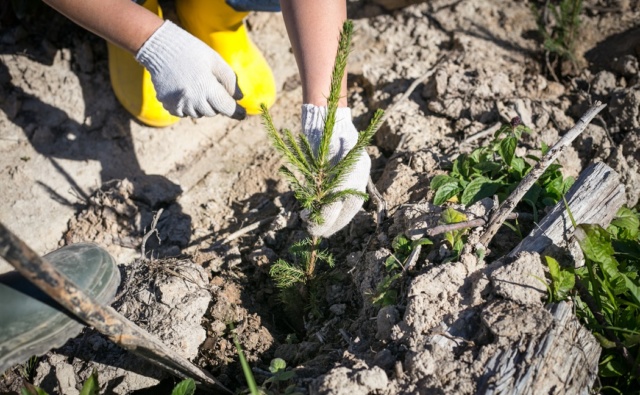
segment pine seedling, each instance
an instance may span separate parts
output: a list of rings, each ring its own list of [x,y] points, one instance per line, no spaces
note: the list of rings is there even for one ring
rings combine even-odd
[[[367,128],[359,133],[357,144],[339,161],[331,160],[329,153],[333,130],[336,123],[336,113],[340,98],[341,86],[347,63],[353,32],[353,22],[347,19],[344,23],[339,39],[339,43],[331,78],[330,92],[327,102],[327,114],[323,131],[318,147],[313,147],[307,136],[301,133],[294,134],[286,128],[281,132],[277,130],[266,106],[262,105],[262,120],[270,140],[278,152],[285,158],[288,165],[284,165],[278,170],[290,184],[297,200],[303,209],[308,211],[308,221],[317,224],[323,224],[322,208],[349,196],[358,196],[365,200],[369,198],[367,194],[354,189],[337,190],[351,171],[382,122],[383,110],[377,110]],[[293,263],[278,259],[269,272],[285,295],[291,295],[286,291],[297,290],[308,302],[309,294],[308,284],[314,279],[316,262],[324,261],[332,268],[334,260],[329,252],[319,250],[320,237],[312,237],[294,245],[290,250],[295,262]]]
[[[354,189],[336,190],[355,165],[364,149],[370,142],[380,125],[383,111],[379,110],[375,113],[373,119],[368,127],[360,133],[356,144],[344,158],[336,163],[331,162],[329,155],[329,148],[336,120],[336,113],[340,97],[341,85],[345,70],[353,32],[353,23],[347,19],[344,24],[340,36],[339,45],[332,74],[330,91],[327,108],[327,115],[320,143],[316,150],[311,147],[311,143],[306,136],[300,133],[295,135],[289,130],[285,129],[282,133],[276,129],[266,106],[262,105],[262,118],[269,137],[276,150],[284,156],[289,166],[282,166],[279,171],[291,185],[296,198],[304,209],[309,210],[309,221],[321,225],[324,221],[321,212],[322,207],[351,195],[358,196],[366,200],[369,195]]]

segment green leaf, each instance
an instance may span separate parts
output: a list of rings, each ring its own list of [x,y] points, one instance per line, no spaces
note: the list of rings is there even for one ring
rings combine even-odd
[[[573,177],[569,176],[564,180],[562,190],[562,195],[564,195],[568,192],[575,182],[575,180]]]
[[[392,247],[395,252],[408,252],[410,249],[411,243],[409,239],[403,234],[399,234],[394,237],[394,238],[392,242]]]
[[[195,392],[196,388],[195,381],[192,379],[185,379],[177,384],[173,389],[173,390],[170,395],[193,395]]]
[[[460,212],[452,208],[446,208],[442,213],[441,217],[442,221],[446,224],[450,224],[462,222],[467,220],[467,216],[463,213]]]
[[[445,175],[435,175],[437,176],[433,177],[430,183],[430,189],[435,190],[439,189],[441,187],[446,184],[451,183],[457,183],[458,181],[456,178]]]
[[[494,138],[498,138],[501,135],[509,132],[511,128],[510,124],[503,124],[494,134]]]
[[[602,348],[608,349],[612,349],[616,347],[616,343],[608,339],[603,335],[597,332],[593,332],[594,338],[595,336]]]
[[[403,262],[394,254],[391,254],[385,261],[385,266],[386,270],[390,272],[396,270],[400,270],[402,267]]]
[[[621,207],[616,214],[615,218],[612,220],[611,225],[612,225],[622,229],[624,239],[632,239],[636,238],[638,234],[638,230],[640,226],[640,221],[637,215],[633,211],[626,207]]]
[[[462,195],[460,201],[463,205],[467,206],[480,200],[487,197],[493,196],[499,188],[500,188],[501,184],[493,182],[485,177],[479,177],[474,179],[466,186]]]
[[[48,393],[42,389],[32,384],[25,381],[24,383],[24,387],[21,388],[21,395],[48,395]]]
[[[242,370],[250,392],[253,395],[261,395],[257,385],[251,369],[242,349],[240,342],[236,333],[235,333],[233,324],[229,323],[228,325],[231,331],[235,347],[241,364]]]
[[[526,167],[526,162],[521,158],[513,158],[512,163],[511,161],[511,166],[513,170],[517,171],[521,178],[524,175]]]
[[[501,156],[507,165],[510,166],[514,157],[517,144],[517,139],[514,137],[506,137],[500,142],[499,152]]]
[[[277,373],[286,369],[286,362],[284,359],[280,358],[276,358],[271,361],[269,368],[270,373]]]
[[[586,224],[581,224],[577,227],[584,233],[585,237],[582,237],[579,241],[581,248],[584,253],[586,258],[594,262],[606,264],[616,260],[614,260],[613,256],[615,252],[611,244],[608,232],[598,225]]]
[[[411,247],[414,248],[418,246],[419,245],[433,245],[433,242],[427,238],[420,238],[420,239],[412,241],[411,243]]]
[[[384,277],[382,281],[378,284],[377,289],[376,295],[372,298],[372,302],[374,305],[382,307],[395,304],[397,299],[397,290],[393,289],[392,286],[395,281],[402,277],[401,273],[397,273],[393,275],[388,275]]]
[[[625,364],[621,361],[613,357],[609,359],[604,359],[599,365],[599,372],[598,372],[601,377],[619,377],[624,376],[626,370],[625,368]]]
[[[434,205],[440,205],[459,193],[461,189],[457,181],[456,182],[452,182],[442,185],[437,191],[434,197]]]
[[[80,395],[99,395],[99,389],[98,374],[96,370],[93,370],[92,374],[85,381],[81,390]]]
[[[545,258],[547,265],[549,269],[549,273],[552,281],[552,283],[558,282],[560,278],[560,266],[558,262],[553,257],[549,256],[545,256]]]
[[[545,256],[545,260],[546,260],[552,282],[552,288],[554,295],[554,299],[557,301],[565,300],[573,289],[575,285],[575,274],[570,270],[562,269],[557,261],[553,258],[549,256]]]
[[[483,175],[488,175],[493,178],[502,168],[502,166],[498,163],[491,161],[483,161],[473,166],[473,169],[480,171]]]
[[[542,191],[542,187],[536,184],[533,184],[531,188],[527,191],[523,197],[522,201],[528,201],[532,202],[535,207],[535,202],[537,202],[539,198]]]
[[[456,254],[456,257],[459,256],[462,251],[464,247],[464,243],[462,239],[460,238],[458,239],[457,239],[453,245],[453,250]]]
[[[626,287],[630,294],[636,305],[640,306],[640,287],[626,275],[625,274],[621,274],[621,275],[624,280]]]
[[[514,130],[514,132],[519,139],[523,133],[530,134],[532,133],[531,129],[525,125],[523,124],[519,124]]]

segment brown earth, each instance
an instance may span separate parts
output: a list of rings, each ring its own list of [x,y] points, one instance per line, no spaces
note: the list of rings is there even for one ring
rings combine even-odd
[[[279,258],[288,258],[288,246],[305,236],[294,198],[276,170],[282,162],[270,146],[258,116],[239,122],[223,118],[184,120],[166,129],[152,129],[136,122],[121,108],[110,90],[105,43],[45,7],[20,20],[3,4],[0,37],[0,220],[41,255],[68,243],[93,240],[108,249],[122,266],[126,286],[116,308],[238,391],[246,387],[226,322],[233,321],[259,384],[267,377],[269,362],[278,356],[296,371],[295,385],[301,392],[329,394],[478,393],[492,385],[485,369],[491,358],[522,340],[546,330],[553,322],[544,307],[545,288],[530,276],[544,277],[544,267],[538,255],[526,255],[511,263],[493,261],[511,248],[512,234],[504,230],[490,257],[479,261],[468,245],[458,262],[441,263],[448,253],[443,247],[425,252],[402,280],[397,304],[379,309],[370,301],[384,275],[384,264],[396,235],[434,224],[428,182],[459,154],[477,147],[483,140],[464,143],[471,136],[518,115],[535,133],[524,137],[523,145],[538,148],[542,141],[552,145],[596,99],[609,104],[560,160],[565,174],[576,176],[589,164],[601,160],[616,170],[626,188],[628,205],[635,206],[639,200],[640,164],[640,3],[626,0],[585,0],[576,66],[566,63],[555,69],[557,82],[546,67],[531,1],[438,0],[434,1],[363,0],[349,2],[349,15],[355,22],[354,46],[349,65],[349,98],[358,128],[365,127],[375,109],[389,109],[415,80],[434,70],[434,74],[394,107],[369,150],[373,160],[372,176],[389,207],[389,218],[376,225],[376,206],[370,201],[347,228],[324,242],[337,261],[320,290],[323,316],[293,315],[284,309],[267,269]],[[82,335],[40,359],[31,378],[53,394],[73,394],[96,366],[105,393],[168,393],[172,378],[126,353],[89,329]],[[255,13],[247,19],[251,34],[272,65],[280,91],[271,113],[277,126],[298,130],[302,90],[281,15]],[[152,236],[145,247],[152,259],[140,260],[141,242],[159,208],[164,210],[157,226],[159,237]],[[232,232],[263,220],[262,227],[231,240],[225,239]],[[0,385],[15,390],[21,385],[8,374]],[[167,17],[175,19],[170,0],[164,2]]]

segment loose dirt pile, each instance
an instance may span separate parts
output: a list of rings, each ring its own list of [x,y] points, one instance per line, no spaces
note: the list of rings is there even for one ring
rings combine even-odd
[[[349,70],[349,98],[358,128],[366,126],[374,109],[391,109],[369,152],[373,160],[372,177],[388,206],[389,217],[377,224],[376,204],[370,201],[347,228],[323,243],[336,259],[335,269],[321,268],[330,280],[319,289],[323,315],[295,314],[285,309],[268,271],[273,261],[290,258],[289,247],[305,237],[296,202],[276,171],[281,162],[269,145],[256,117],[239,124],[226,119],[184,121],[166,130],[152,130],[130,121],[109,92],[104,43],[57,17],[47,29],[17,25],[3,31],[0,70],[0,129],[0,183],[11,186],[0,191],[1,220],[41,252],[75,241],[96,241],[113,253],[122,264],[124,287],[116,308],[212,373],[227,386],[238,390],[246,386],[227,324],[234,321],[243,348],[259,382],[267,378],[270,360],[281,357],[296,373],[294,382],[299,391],[319,394],[490,393],[506,383],[495,380],[509,376],[510,384],[528,379],[530,388],[579,393],[559,372],[528,372],[524,369],[540,357],[546,333],[581,352],[562,371],[580,370],[592,378],[597,369],[589,357],[599,350],[565,305],[546,306],[545,266],[539,253],[523,253],[514,258],[497,260],[517,245],[518,237],[507,229],[501,230],[490,256],[478,257],[472,248],[482,229],[474,229],[459,259],[451,261],[438,236],[403,275],[396,303],[382,308],[371,303],[383,278],[393,239],[399,234],[418,237],[421,229],[435,226],[440,208],[431,205],[430,180],[459,155],[483,144],[485,138],[470,137],[517,116],[535,132],[521,141],[528,148],[556,142],[596,99],[609,104],[560,160],[565,175],[577,176],[590,162],[605,162],[621,176],[629,207],[638,204],[640,175],[640,5],[629,1],[585,0],[576,68],[556,80],[547,72],[530,1],[375,1],[349,1],[349,15],[355,22],[355,35]],[[72,394],[96,366],[106,393],[127,393],[153,386],[163,394],[173,381],[87,329],[83,335],[42,358],[33,377],[51,393]],[[277,126],[298,130],[301,89],[280,14],[251,14],[247,24],[275,70],[281,93],[271,113]],[[152,258],[140,260],[140,245],[159,209],[164,210],[145,248]],[[429,74],[428,78],[400,102],[413,81]],[[32,34],[54,31],[41,46]],[[489,202],[485,201],[468,210],[482,216]],[[260,225],[239,235],[229,235],[254,223]],[[511,360],[511,375],[504,375],[504,360]]]

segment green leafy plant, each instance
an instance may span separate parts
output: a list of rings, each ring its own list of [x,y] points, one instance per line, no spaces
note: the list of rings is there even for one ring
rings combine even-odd
[[[413,241],[408,239],[404,234],[399,234],[392,240],[392,246],[393,252],[385,261],[385,269],[387,273],[381,282],[377,285],[375,294],[372,299],[373,305],[381,307],[396,304],[397,300],[398,292],[396,285],[398,280],[402,277],[402,273],[405,268],[405,263],[415,248],[419,245],[428,245],[433,244],[429,239],[423,238]]]
[[[501,202],[512,192],[540,158],[530,154],[523,157],[516,154],[516,149],[523,133],[531,133],[530,129],[521,123],[520,119],[516,117],[508,124],[503,125],[494,135],[493,140],[485,146],[476,149],[469,154],[462,154],[454,160],[451,171],[446,175],[437,175],[431,180],[430,187],[435,193],[433,202],[438,206],[448,201],[459,202],[466,206],[470,205],[482,199],[496,195]],[[552,164],[522,199],[521,205],[527,205],[536,217],[539,210],[556,204],[569,189],[575,180],[571,177],[564,178],[560,170],[561,166],[557,164]],[[544,142],[541,149],[543,156],[548,151],[549,147]]]
[[[186,379],[179,382],[172,390],[171,395],[194,395],[196,388],[195,381],[192,379]]]
[[[580,15],[582,12],[582,0],[560,0],[558,1],[546,1],[541,11],[534,6],[533,11],[536,17],[538,26],[538,30],[542,37],[547,63],[547,67],[556,80],[558,80],[551,64],[559,60],[569,61],[576,69],[576,48],[579,36],[581,22]],[[549,59],[551,55],[554,59]]]
[[[26,380],[31,380],[35,372],[39,359],[39,357],[34,355],[35,356],[30,357],[26,362],[21,365],[20,364],[19,371],[20,375]]]
[[[549,274],[551,281],[549,288],[549,302],[556,302],[566,300],[569,295],[575,286],[575,274],[573,269],[561,267],[559,262],[552,257],[546,255],[545,259],[549,270]]]
[[[294,371],[286,369],[286,361],[280,358],[273,359],[270,364],[269,369],[272,376],[265,380],[259,388],[252,371],[242,349],[242,347],[236,334],[233,330],[233,323],[228,325],[233,337],[233,341],[242,367],[243,372],[248,388],[244,393],[249,393],[252,395],[274,395],[278,394],[291,395],[296,395],[300,394],[297,390],[295,384],[291,383],[283,388],[283,386],[291,381],[295,375]]]
[[[270,395],[280,394],[291,395],[296,395],[301,394],[297,389],[295,383],[292,383],[292,379],[296,376],[294,370],[287,370],[286,361],[280,358],[275,358],[270,362],[269,370],[272,374],[272,376],[265,380],[261,386],[264,393]]]
[[[633,393],[637,388],[640,377],[638,366],[640,359],[640,283],[638,273],[640,266],[640,221],[637,212],[623,206],[618,212],[608,229],[595,225],[585,224],[575,225],[579,243],[585,257],[585,266],[577,269],[563,268],[554,260],[547,258],[550,270],[551,284],[554,300],[562,300],[571,295],[576,303],[576,314],[592,332],[603,348],[600,361],[599,374],[603,393]]]
[[[313,147],[307,137],[301,133],[293,133],[285,128],[281,133],[276,128],[266,106],[262,105],[262,120],[268,135],[274,147],[285,159],[288,165],[283,165],[279,171],[290,184],[298,202],[309,214],[309,221],[318,224],[323,224],[322,207],[350,196],[357,196],[367,200],[368,195],[355,189],[336,190],[353,169],[357,161],[379,127],[384,113],[380,110],[376,111],[370,124],[364,131],[360,132],[355,146],[347,153],[345,157],[336,163],[330,160],[329,148],[336,120],[336,113],[340,99],[341,85],[345,70],[353,32],[353,23],[347,19],[344,24],[340,35],[338,49],[331,79],[330,93],[327,102],[327,114],[321,139],[318,147]],[[280,288],[284,290],[283,300],[296,299],[290,291],[295,290],[306,300],[313,302],[313,298],[309,298],[310,283],[315,279],[315,272],[318,260],[322,260],[333,266],[333,260],[328,253],[318,250],[321,241],[320,237],[312,237],[294,245],[290,250],[295,260],[291,263],[280,259],[272,266],[270,273]]]
[[[445,233],[444,238],[448,243],[452,250],[453,254],[445,260],[447,261],[452,261],[457,259],[460,255],[464,246],[464,236],[467,232],[467,229],[462,229],[458,230],[452,230]],[[441,216],[441,222],[444,224],[453,224],[466,221],[467,217],[465,214],[449,207],[444,210]]]

